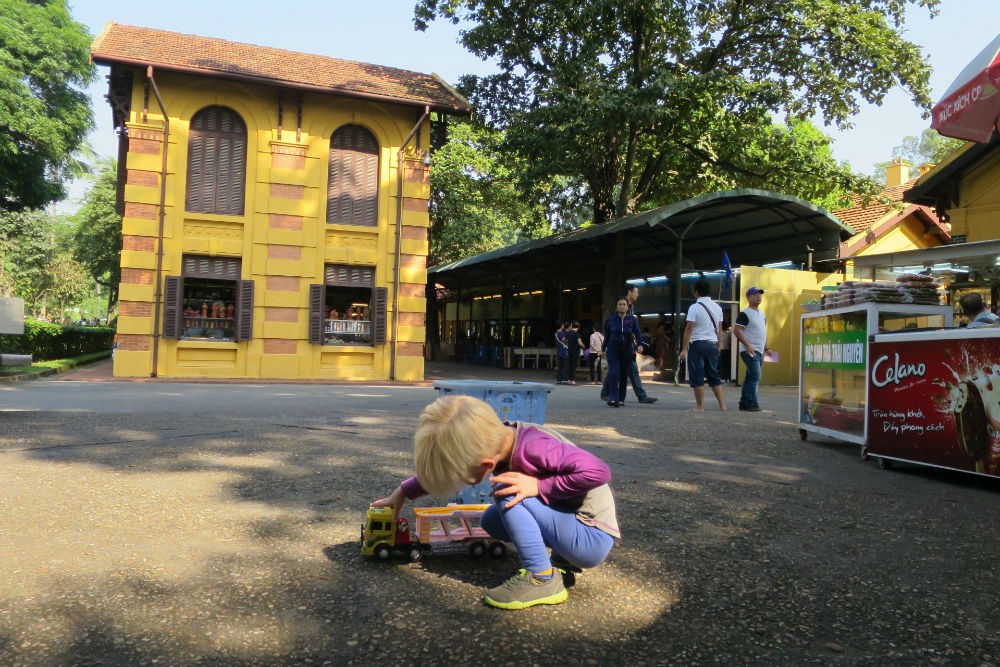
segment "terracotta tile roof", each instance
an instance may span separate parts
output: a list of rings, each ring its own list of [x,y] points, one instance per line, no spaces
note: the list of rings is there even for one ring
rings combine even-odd
[[[215,77],[235,78],[273,85],[348,96],[391,101],[465,115],[472,112],[468,102],[436,76],[376,65],[235,42],[109,22],[91,45],[91,59],[98,64],[152,65],[157,68]]]
[[[833,214],[845,224],[851,227],[858,233],[865,232],[871,225],[880,221],[889,214],[901,212],[910,205],[903,204],[903,194],[913,186],[917,179],[913,178],[900,185],[884,189],[880,194],[880,198],[889,200],[890,203],[876,199],[871,199],[865,206],[861,195],[851,195],[851,199],[855,202],[853,206],[843,209],[833,211]]]

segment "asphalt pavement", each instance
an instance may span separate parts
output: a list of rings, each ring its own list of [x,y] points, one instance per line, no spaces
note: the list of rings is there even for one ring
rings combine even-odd
[[[760,414],[736,411],[737,388],[728,387],[729,412],[693,413],[691,390],[646,379],[657,404],[607,408],[594,385],[551,386],[545,422],[610,463],[624,536],[605,564],[581,575],[565,604],[511,612],[484,606],[481,593],[516,571],[516,557],[480,561],[461,555],[377,564],[360,557],[357,535],[368,502],[387,494],[410,470],[412,433],[421,408],[436,397],[434,381],[455,379],[551,382],[548,371],[511,371],[429,361],[426,381],[418,384],[123,381],[112,379],[107,362],[38,381],[0,384],[0,666],[124,665],[231,666],[272,665],[1000,665],[1000,578],[995,576],[1000,530],[996,519],[1000,488],[995,480],[914,466],[884,470],[860,458],[857,445],[798,436],[794,388],[763,388]]]

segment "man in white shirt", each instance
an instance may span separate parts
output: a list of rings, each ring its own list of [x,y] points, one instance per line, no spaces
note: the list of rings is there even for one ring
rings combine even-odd
[[[699,279],[694,285],[697,301],[688,309],[680,359],[686,361],[689,384],[693,390],[696,404],[695,411],[700,412],[704,410],[704,386],[706,377],[722,411],[727,410],[723,393],[722,381],[718,371],[719,352],[718,345],[723,314],[721,307],[711,299],[709,284],[705,279]]]
[[[766,316],[758,309],[765,291],[757,287],[752,287],[745,291],[749,306],[741,311],[737,317],[733,332],[739,342],[740,356],[746,367],[746,373],[742,389],[739,409],[745,411],[760,411],[758,400],[758,391],[764,352],[770,350],[766,345]]]

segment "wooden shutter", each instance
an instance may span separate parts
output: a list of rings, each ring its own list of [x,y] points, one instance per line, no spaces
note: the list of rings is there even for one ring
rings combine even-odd
[[[212,106],[199,111],[192,119],[190,128],[186,201],[186,211],[232,215],[243,215],[246,168],[247,138],[246,127],[238,115],[225,107]]]
[[[337,130],[331,137],[328,182],[327,223],[376,226],[378,216],[379,147],[377,141],[369,131],[359,125],[348,125]]]
[[[387,340],[387,326],[388,322],[387,311],[387,287],[378,287],[373,289],[372,298],[372,305],[370,309],[373,330],[372,335],[372,343],[376,345],[379,344],[385,344]]]
[[[374,271],[372,267],[368,267],[333,264],[329,264],[325,266],[324,279],[325,284],[334,286],[357,287],[374,287]]]
[[[163,337],[169,339],[181,339],[182,327],[181,318],[182,310],[183,278],[179,276],[167,276],[165,280],[164,295],[164,308]]]
[[[311,344],[323,344],[323,329],[325,310],[325,286],[320,284],[310,284],[309,301],[309,325],[308,342]]]
[[[237,284],[236,305],[235,342],[240,342],[252,340],[253,323],[254,291],[254,281],[250,280],[239,280]]]
[[[182,261],[182,274],[187,277],[194,277],[210,279],[231,280],[239,280],[241,273],[241,262],[240,258],[224,257],[214,257],[191,255],[184,255]]]

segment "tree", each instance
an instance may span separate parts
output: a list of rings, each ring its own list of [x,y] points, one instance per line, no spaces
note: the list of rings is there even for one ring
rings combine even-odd
[[[430,181],[431,188],[430,215],[432,222],[430,233],[430,263],[434,265],[510,245],[522,237],[531,238],[545,233],[546,221],[541,205],[530,205],[516,188],[514,172],[497,150],[502,134],[471,122],[453,122],[448,125],[448,141],[435,152]]]
[[[919,137],[905,136],[900,145],[893,148],[892,154],[893,158],[903,158],[918,166],[924,164],[939,164],[953,152],[967,143],[963,140],[947,137],[930,128],[925,128]]]
[[[16,296],[24,297],[32,291],[31,285],[44,279],[44,275],[50,256],[55,244],[54,222],[51,216],[42,211],[34,210],[13,212],[0,212],[0,295],[8,297]]]
[[[0,211],[14,211],[40,207],[64,197],[64,178],[77,167],[72,155],[94,124],[88,97],[81,90],[96,77],[96,68],[89,61],[90,36],[83,25],[72,20],[65,0],[0,0],[0,100]]]
[[[77,303],[89,295],[92,290],[92,281],[86,269],[69,254],[64,252],[56,255],[50,263],[46,272],[48,279],[47,288],[44,293],[46,299],[45,306],[51,306],[60,317],[64,315],[68,307]]]
[[[117,163],[109,159],[99,163],[93,185],[85,196],[83,206],[75,217],[74,258],[83,265],[91,277],[107,291],[109,320],[118,300],[120,277],[120,255],[122,247],[122,217],[116,210]]]
[[[826,122],[845,127],[862,102],[877,103],[897,84],[909,90],[915,103],[927,109],[929,69],[918,47],[902,38],[905,6],[918,3],[933,12],[939,0],[706,0],[681,4],[670,0],[593,0],[583,3],[560,0],[419,0],[414,23],[421,30],[437,18],[470,24],[460,41],[476,56],[497,61],[499,73],[484,77],[465,76],[459,85],[489,121],[505,132],[505,148],[522,156],[530,167],[520,176],[527,183],[559,177],[578,178],[588,187],[595,222],[604,222],[647,207],[720,188],[792,182],[805,177],[835,189],[872,191],[874,185],[833,160],[815,160],[795,132],[775,135],[774,117],[793,122],[820,114]]]

